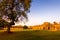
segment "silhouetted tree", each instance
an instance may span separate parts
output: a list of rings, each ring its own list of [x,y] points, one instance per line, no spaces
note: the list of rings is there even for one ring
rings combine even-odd
[[[29,11],[31,0],[2,0],[0,3],[0,17],[1,17],[5,19],[8,21],[9,21],[8,28],[7,26],[8,30],[7,28],[8,34],[10,31],[10,27],[13,25],[15,25],[15,23],[13,23],[19,21],[19,17],[23,17],[22,16],[26,19],[27,22],[28,20],[27,14]],[[4,17],[5,17],[6,18],[4,18]]]
[[[53,23],[56,25],[58,25],[58,23],[54,21]]]
[[[23,26],[24,29],[28,29],[28,26],[26,25]]]

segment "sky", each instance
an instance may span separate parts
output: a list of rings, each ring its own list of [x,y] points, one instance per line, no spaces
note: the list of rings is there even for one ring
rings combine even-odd
[[[39,25],[43,23],[44,22],[50,22],[51,23],[55,21],[58,22],[60,22],[60,0],[32,0],[30,11],[30,13],[28,13],[28,16],[29,20],[26,24],[26,25],[30,26],[33,25],[31,26],[35,25]]]

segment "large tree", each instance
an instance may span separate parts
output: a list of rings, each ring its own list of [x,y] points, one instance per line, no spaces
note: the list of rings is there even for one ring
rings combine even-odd
[[[16,23],[13,23],[18,21],[20,17],[24,17],[26,20],[27,22],[28,19],[27,14],[29,11],[31,0],[1,0],[0,3],[0,17],[1,17],[6,20],[9,21],[9,24],[7,28],[9,29],[6,31],[10,32],[10,27]]]

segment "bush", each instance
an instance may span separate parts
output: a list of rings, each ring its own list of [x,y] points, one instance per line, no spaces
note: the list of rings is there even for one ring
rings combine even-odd
[[[28,26],[24,25],[23,27],[24,29],[28,29]]]

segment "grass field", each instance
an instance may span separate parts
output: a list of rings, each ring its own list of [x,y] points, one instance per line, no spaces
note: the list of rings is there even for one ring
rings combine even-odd
[[[17,31],[10,34],[2,32],[0,32],[0,40],[60,40],[60,31],[41,31],[37,30],[31,31],[33,30],[27,31],[28,30],[24,31]]]

